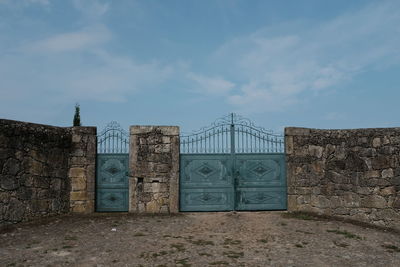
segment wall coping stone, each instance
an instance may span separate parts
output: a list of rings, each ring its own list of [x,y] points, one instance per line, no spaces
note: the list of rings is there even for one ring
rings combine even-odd
[[[147,125],[149,126],[141,125],[132,125],[134,126],[130,126],[130,135],[132,135],[143,134],[152,132],[157,129],[158,130],[164,135],[179,135],[179,126],[172,126],[152,125]]]

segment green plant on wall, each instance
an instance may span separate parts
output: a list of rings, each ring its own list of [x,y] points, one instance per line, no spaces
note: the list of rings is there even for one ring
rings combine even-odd
[[[73,122],[73,126],[81,126],[80,115],[80,108],[79,104],[76,104],[75,107],[75,112]]]

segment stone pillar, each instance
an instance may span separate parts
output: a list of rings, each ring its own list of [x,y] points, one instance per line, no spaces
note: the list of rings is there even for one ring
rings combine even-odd
[[[69,160],[69,171],[68,175],[71,182],[70,201],[70,208],[71,212],[80,213],[89,213],[94,212],[95,188],[95,170],[97,141],[96,138],[96,127],[72,127],[72,145]]]
[[[130,153],[129,157],[130,177],[130,196],[129,211],[141,213],[177,213],[179,210],[178,202],[179,190],[179,126],[130,126]]]

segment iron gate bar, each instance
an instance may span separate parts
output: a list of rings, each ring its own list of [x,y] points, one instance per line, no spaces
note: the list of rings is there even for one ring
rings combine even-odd
[[[110,122],[98,136],[98,153],[128,153],[129,145],[129,134],[115,121]]]
[[[233,113],[219,119],[218,119],[208,127],[204,127],[197,131],[187,134],[183,133],[181,136],[181,140],[180,144],[181,148],[181,153],[186,154],[226,153],[284,153],[284,138],[283,134],[279,134],[254,125],[255,124],[248,119]]]

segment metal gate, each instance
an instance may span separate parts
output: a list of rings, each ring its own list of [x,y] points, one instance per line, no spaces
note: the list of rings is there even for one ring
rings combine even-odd
[[[217,120],[210,126],[188,135],[181,136],[180,147],[181,151],[180,160],[180,211],[216,211],[239,210],[283,210],[287,208],[284,140],[283,136],[256,126],[249,120],[232,113],[228,116]]]
[[[128,133],[122,129],[117,122],[113,121],[107,125],[105,129],[98,135],[97,148],[96,171],[96,211],[128,211],[128,164],[129,156],[128,152],[129,148]]]

